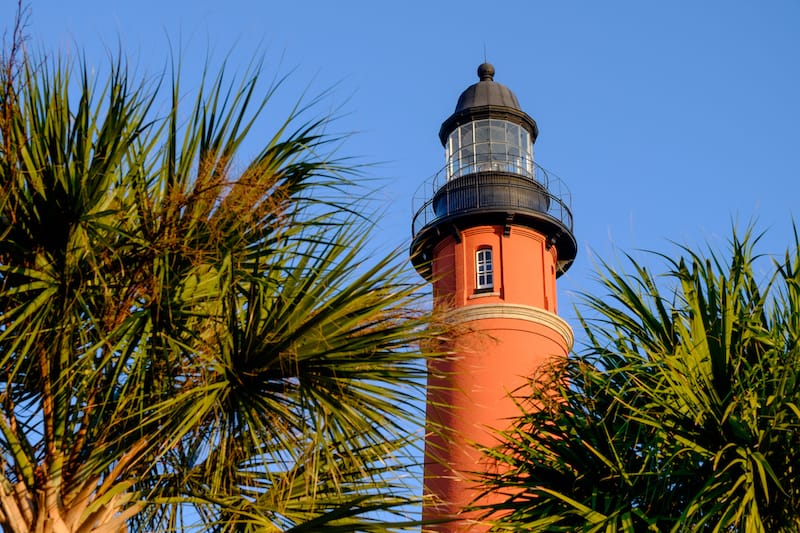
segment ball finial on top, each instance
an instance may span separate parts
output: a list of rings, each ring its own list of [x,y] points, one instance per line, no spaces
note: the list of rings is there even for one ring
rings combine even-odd
[[[478,68],[477,72],[480,80],[483,81],[492,81],[495,73],[495,68],[489,63],[482,63]]]

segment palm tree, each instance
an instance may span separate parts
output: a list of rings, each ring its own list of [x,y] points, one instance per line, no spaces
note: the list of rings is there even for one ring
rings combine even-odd
[[[271,137],[254,132],[276,86],[261,95],[259,63],[234,84],[224,72],[204,80],[195,99],[185,102],[178,72],[157,81],[134,81],[121,61],[112,59],[106,80],[91,78],[88,66],[6,53],[0,98],[0,524],[5,532],[228,531],[381,531],[415,525],[403,515],[417,498],[406,478],[416,455],[410,447],[421,417],[418,398],[426,363],[417,343],[433,333],[419,302],[420,286],[410,281],[400,253],[363,265],[369,223],[359,213],[365,205],[353,198],[353,169],[332,152],[338,139],[324,134],[326,120],[303,121],[308,108],[298,105]],[[242,152],[244,140],[265,139],[250,158]]]
[[[734,232],[729,253],[697,253],[685,247],[677,260],[665,254],[666,272],[658,276],[629,256],[631,273],[619,273],[606,264],[600,278],[607,294],[585,297],[582,323],[588,339],[586,349],[552,372],[552,384],[519,401],[524,412],[512,429],[504,432],[505,446],[488,452],[510,470],[487,481],[487,489],[507,494],[494,529],[501,531],[720,531],[774,532],[800,530],[800,302],[800,240],[795,230],[793,244],[782,259],[755,256],[756,238],[749,229],[742,238]]]

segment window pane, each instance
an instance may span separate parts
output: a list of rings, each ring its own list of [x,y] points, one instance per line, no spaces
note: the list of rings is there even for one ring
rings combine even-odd
[[[523,150],[523,154],[527,155],[530,158],[532,154],[532,146],[529,133],[525,129],[520,128],[520,139],[521,139],[520,143]]]
[[[473,143],[473,132],[472,134],[473,126],[471,122],[460,127],[457,131],[460,135],[461,145],[467,145]]]
[[[507,131],[508,137],[508,141],[509,145],[514,147],[519,148],[523,146],[523,141],[521,137],[521,130],[523,129],[518,126],[513,124],[509,124]]]
[[[480,120],[474,122],[475,126],[475,141],[478,142],[484,141],[484,142],[489,140],[489,120]]]
[[[505,122],[498,120],[490,120],[490,139],[493,141],[502,142],[506,142],[505,127]]]
[[[456,131],[451,134],[449,138],[449,143],[450,153],[447,155],[451,155],[457,153],[460,145],[459,140],[459,132]]]
[[[448,166],[448,180],[457,175],[457,171],[459,152],[459,134],[457,130],[449,135],[446,153],[446,163]]]
[[[517,125],[509,122],[505,122],[507,139],[509,143],[517,144],[519,141],[519,131],[520,127]]]
[[[493,288],[493,275],[492,252],[491,248],[484,248],[476,252],[476,275],[477,273],[476,286],[477,289]]]
[[[458,163],[460,168],[459,175],[463,175],[473,171],[474,167],[474,156],[473,147],[474,146],[470,145],[465,147],[462,146]]]
[[[508,147],[506,143],[492,142],[490,145],[490,152],[493,156],[493,159],[500,161],[505,161],[507,157]]]
[[[487,168],[482,167],[481,164],[488,163],[490,160],[490,148],[489,143],[480,143],[475,145],[476,153],[476,162],[479,166],[478,170],[487,170]]]

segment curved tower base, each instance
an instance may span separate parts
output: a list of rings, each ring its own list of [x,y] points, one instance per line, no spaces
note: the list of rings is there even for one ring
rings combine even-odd
[[[426,496],[432,499],[422,512],[425,520],[455,520],[427,527],[426,532],[477,532],[487,530],[488,526],[477,521],[477,513],[464,513],[463,509],[471,504],[484,505],[492,502],[492,496],[485,496],[476,502],[481,490],[475,481],[476,472],[494,472],[493,464],[480,452],[479,447],[491,447],[498,444],[493,432],[506,427],[521,414],[511,395],[515,393],[525,395],[524,390],[537,375],[566,357],[572,346],[573,337],[569,325],[553,313],[529,306],[510,304],[481,304],[454,310],[453,317],[458,323],[458,338],[450,345],[451,357],[430,362],[428,382],[426,457],[424,485]]]

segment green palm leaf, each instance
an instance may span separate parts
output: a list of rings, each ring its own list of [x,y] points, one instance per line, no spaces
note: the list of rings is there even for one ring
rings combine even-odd
[[[419,405],[425,365],[422,341],[437,333],[421,310],[422,287],[408,278],[405,257],[399,252],[364,264],[369,228],[353,182],[354,170],[331,152],[339,139],[325,135],[326,120],[306,119],[308,108],[300,104],[286,113],[286,121],[247,158],[242,147],[253,139],[276,86],[262,89],[260,63],[230,82],[225,67],[202,83],[195,100],[184,103],[178,66],[167,81],[135,83],[121,62],[112,62],[104,84],[90,78],[88,67],[37,58],[24,60],[19,78],[2,79],[0,198],[0,381],[0,525],[7,531],[120,531],[128,525],[134,530],[289,531],[386,531],[415,526],[405,515],[418,498],[409,474],[417,466],[413,447],[423,416]]]
[[[682,257],[656,254],[667,262],[666,273],[658,277],[629,257],[631,274],[605,265],[601,279],[606,295],[586,295],[582,322],[589,340],[585,351],[572,357],[553,376],[553,385],[520,402],[525,411],[515,425],[502,433],[506,445],[488,453],[511,470],[487,481],[487,490],[504,490],[510,498],[492,510],[504,513],[497,521],[497,530],[564,531],[798,531],[800,494],[797,473],[800,420],[798,416],[800,337],[797,318],[800,245],[797,235],[783,260],[773,262],[773,275],[765,280],[758,275],[769,261],[753,253],[758,238],[748,231],[742,236],[735,232],[726,255],[711,251],[704,255],[684,247]]]

